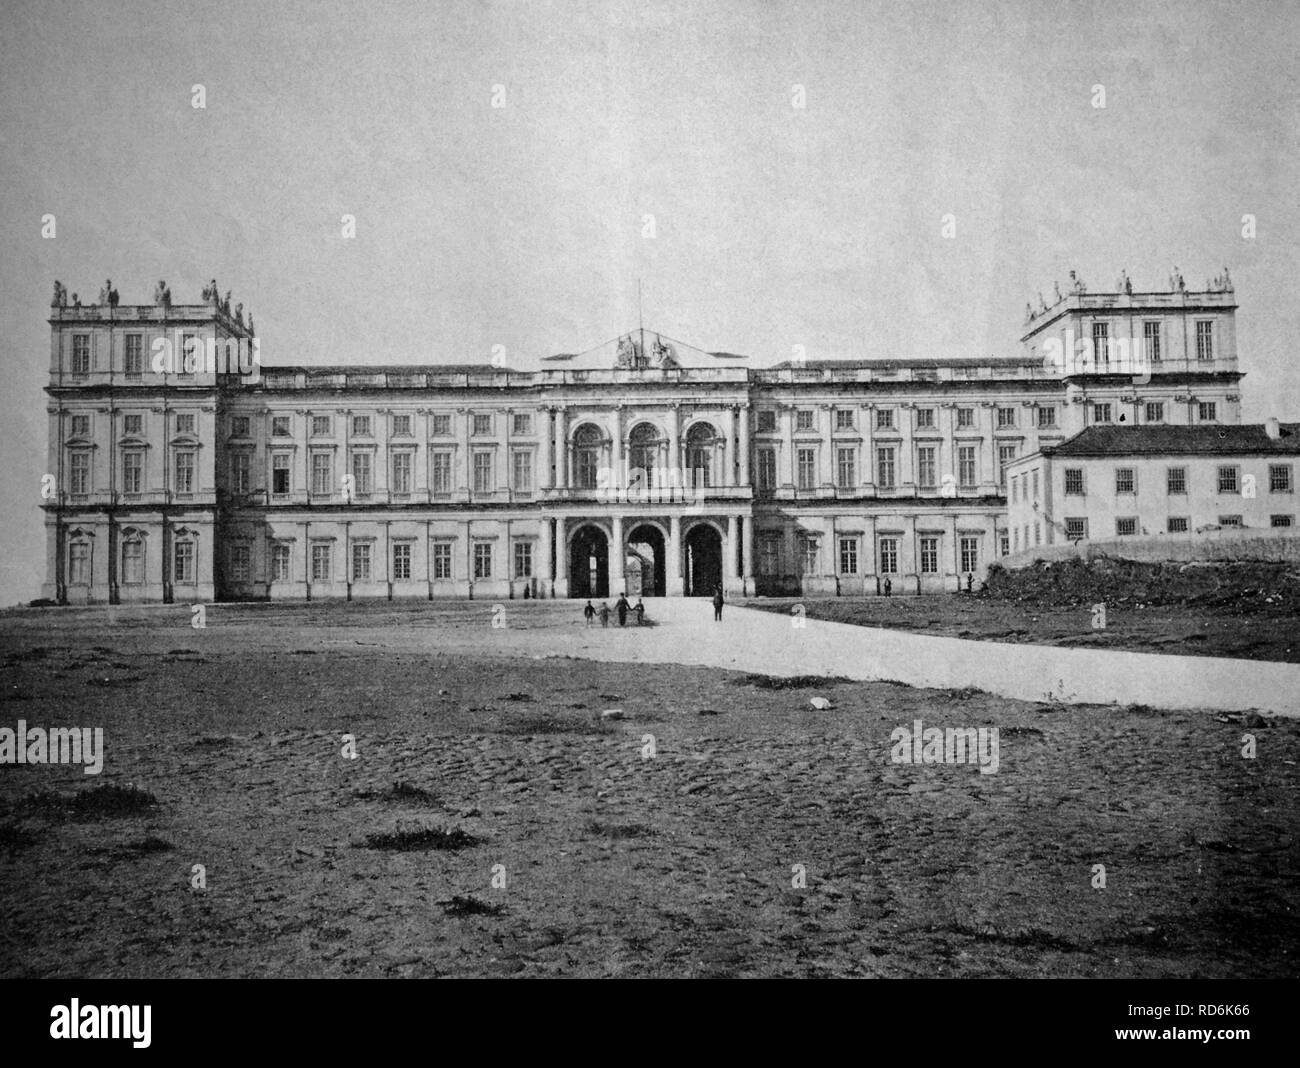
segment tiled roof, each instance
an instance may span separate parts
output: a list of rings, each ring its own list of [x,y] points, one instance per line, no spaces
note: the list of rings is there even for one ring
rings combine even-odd
[[[1042,450],[1057,456],[1129,456],[1300,454],[1300,435],[1286,430],[1295,424],[1282,424],[1279,438],[1270,438],[1263,424],[1250,425],[1142,426],[1092,426],[1056,446]]]

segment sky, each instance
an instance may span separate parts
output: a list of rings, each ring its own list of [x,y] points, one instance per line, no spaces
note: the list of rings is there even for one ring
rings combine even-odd
[[[9,376],[0,390],[0,605],[38,597],[45,561],[39,486],[47,461],[48,304],[54,278],[90,302],[109,276],[126,304],[151,302],[154,282],[166,278],[176,303],[195,302],[210,277],[255,316],[264,363],[487,363],[502,346],[507,365],[527,370],[546,354],[583,351],[637,325],[639,281],[645,326],[705,350],[747,354],[756,367],[788,359],[1016,355],[1025,305],[1076,269],[1092,290],[1109,289],[1124,268],[1139,290],[1163,288],[1175,264],[1194,289],[1228,265],[1236,287],[1245,420],[1300,419],[1300,370],[1289,349],[1300,325],[1296,190],[1300,188],[1300,5],[1271,2],[828,2],[765,0],[288,3],[230,0],[220,3],[5,0],[0,19],[0,344]],[[41,236],[44,215],[55,215],[55,237]]]

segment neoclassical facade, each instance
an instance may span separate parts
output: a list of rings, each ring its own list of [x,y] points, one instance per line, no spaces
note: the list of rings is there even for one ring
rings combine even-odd
[[[106,603],[270,599],[604,597],[710,594],[823,596],[951,591],[1010,551],[1005,465],[1095,424],[1235,424],[1240,418],[1233,290],[1224,276],[1197,293],[1177,283],[1161,293],[1088,293],[1078,281],[1052,305],[1029,310],[1018,354],[992,359],[798,360],[759,370],[731,353],[706,353],[640,330],[578,356],[549,357],[533,372],[482,364],[324,367],[257,365],[254,325],[210,284],[197,304],[175,305],[161,282],[152,304],[121,306],[110,284],[95,305],[71,304],[58,282],[50,315],[49,472],[44,492],[49,600]]]

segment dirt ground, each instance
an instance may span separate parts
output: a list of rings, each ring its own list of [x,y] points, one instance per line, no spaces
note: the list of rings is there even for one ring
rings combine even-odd
[[[464,634],[462,608],[382,607],[220,608],[201,632],[189,627],[189,610],[0,612],[0,726],[103,726],[107,757],[97,778],[68,766],[0,765],[0,975],[57,977],[322,976],[973,976],[1293,977],[1300,973],[1299,721],[1221,722],[1215,715],[1022,703],[980,694],[828,680],[779,689],[768,679],[704,669],[475,653]],[[920,717],[926,726],[997,726],[1001,768],[891,764],[891,731]],[[76,808],[48,797],[128,784],[157,800],[138,813],[118,811],[92,793]],[[536,629],[579,627],[570,614],[538,606],[526,624]],[[887,612],[938,613],[921,601],[893,601]],[[1255,759],[1242,757],[1243,733],[1257,739]],[[194,865],[203,865],[207,888],[193,888]],[[344,757],[345,735],[354,735],[356,759]],[[655,642],[652,626],[625,640]]]
[[[985,641],[1113,649],[1139,652],[1226,657],[1300,663],[1300,618],[1291,610],[1243,612],[1238,609],[1209,606],[1183,606],[1111,601],[1106,603],[1105,628],[1093,627],[1092,601],[1068,606],[953,594],[901,597],[847,597],[818,600],[762,598],[738,602],[750,607],[787,614],[799,603],[808,618],[922,632],[929,634]]]

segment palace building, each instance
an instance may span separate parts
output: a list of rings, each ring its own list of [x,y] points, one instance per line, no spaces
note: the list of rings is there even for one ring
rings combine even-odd
[[[955,590],[1013,548],[1004,469],[1016,458],[1049,450],[1089,426],[1235,424],[1240,421],[1233,287],[1226,275],[1193,293],[1176,277],[1166,292],[1136,293],[1125,278],[1113,293],[1089,293],[1078,278],[1052,305],[1029,310],[1017,354],[985,359],[795,360],[760,369],[741,356],[699,350],[640,329],[580,355],[546,357],[530,372],[485,364],[261,366],[252,320],[209,285],[198,304],[176,305],[161,282],[150,305],[120,305],[110,282],[96,304],[82,305],[57,282],[50,315],[49,470],[42,501],[47,533],[46,597],[64,604],[273,599],[598,597],[712,594],[822,596]]]

